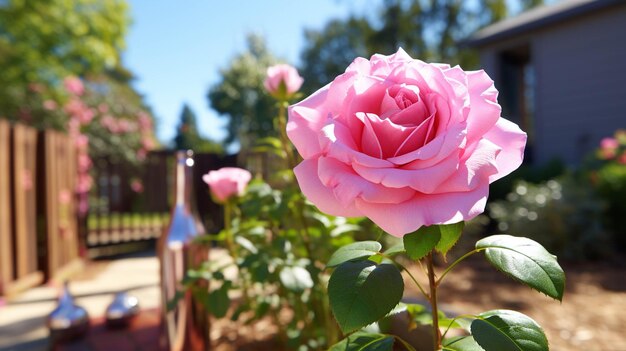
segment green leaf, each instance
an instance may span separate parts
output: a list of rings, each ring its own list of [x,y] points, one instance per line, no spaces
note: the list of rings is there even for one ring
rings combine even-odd
[[[351,332],[377,321],[385,316],[400,302],[404,289],[404,283],[400,272],[396,266],[391,264],[384,264],[376,265],[373,261],[344,262],[336,268],[330,278],[328,287],[331,309],[341,329],[345,333]]]
[[[443,345],[442,351],[484,351],[484,349],[479,346],[476,342],[472,336],[460,336],[443,340],[442,347]]]
[[[336,237],[345,233],[357,231],[361,229],[360,226],[353,224],[348,223],[344,223],[344,224],[339,225],[336,227],[329,233],[331,237]]]
[[[464,222],[462,221],[454,224],[444,225],[438,225],[440,231],[441,237],[435,248],[439,252],[445,257],[447,253],[456,243],[459,239],[462,233],[464,226]]]
[[[371,256],[377,254],[381,250],[382,246],[381,244],[375,241],[363,241],[359,242],[356,242],[342,247],[337,250],[331,257],[328,262],[327,267],[334,267],[339,265],[345,262],[354,260],[363,259]]]
[[[548,341],[541,327],[532,319],[518,312],[509,310],[494,310],[480,314],[478,319],[473,321],[470,328],[475,341],[486,351],[549,351]]]
[[[236,242],[242,247],[250,252],[250,253],[255,254],[259,251],[257,249],[255,246],[251,241],[246,238],[242,236],[236,236],[235,238],[235,242]]]
[[[515,237],[508,235],[495,235],[482,239],[476,243],[476,249],[486,249],[485,254],[488,261],[498,269],[509,275],[516,280],[551,297],[560,301],[562,300],[565,283],[565,275],[558,263],[555,256],[551,255],[545,248],[536,242],[527,238]]]
[[[390,247],[386,250],[384,252],[385,255],[389,256],[393,256],[399,254],[405,253],[405,250],[403,241],[399,241],[398,243]]]
[[[418,260],[424,257],[435,248],[441,237],[440,231],[438,226],[423,226],[415,232],[408,234],[403,237],[404,245],[407,255],[414,260]]]
[[[393,351],[394,337],[388,335],[371,333],[357,332],[336,344],[330,347],[329,351]]]
[[[279,276],[282,284],[289,290],[297,292],[300,292],[308,288],[313,287],[313,282],[310,273],[304,268],[296,266],[286,266],[281,269]]]
[[[208,295],[208,307],[210,312],[217,318],[221,318],[225,316],[230,306],[230,300],[228,296],[228,291],[232,284],[228,281],[223,283],[220,288],[210,292]]]

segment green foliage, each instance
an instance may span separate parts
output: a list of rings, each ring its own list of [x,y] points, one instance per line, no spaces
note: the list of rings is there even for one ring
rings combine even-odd
[[[400,302],[404,289],[404,284],[399,270],[392,264],[377,264],[368,260],[356,262],[344,262],[332,273],[328,287],[328,292],[332,311],[342,331],[348,333],[359,329],[379,320],[386,315]]]
[[[371,333],[361,332],[357,332],[331,347],[328,351],[393,351],[394,337],[388,335]]]
[[[441,234],[441,238],[437,244],[435,248],[440,253],[445,256],[448,252],[457,242],[459,240],[465,226],[465,222],[459,222],[452,224],[446,225],[442,225],[438,226]]]
[[[442,351],[484,351],[484,349],[479,346],[476,342],[472,336],[460,336],[444,340],[443,345]]]
[[[174,138],[173,142],[175,150],[194,150],[195,152],[199,152],[222,153],[222,149],[220,145],[208,139],[202,137],[199,132],[197,126],[197,117],[193,110],[186,104],[184,104],[180,117],[179,123],[177,127],[177,133]]]
[[[484,250],[487,260],[499,270],[530,287],[560,301],[562,300],[565,284],[565,276],[563,271],[557,262],[556,257],[552,255],[536,242],[526,238],[507,235],[495,235],[482,239],[476,243],[476,249]]]
[[[66,76],[84,76],[98,75],[119,65],[120,51],[125,47],[124,38],[129,22],[127,1],[119,0],[77,0],[73,1],[57,0],[36,1],[8,0],[0,7],[0,66],[3,70],[0,80],[0,111],[10,119],[25,118],[25,113],[29,112],[29,104],[38,89],[34,85],[41,85],[47,89],[47,97],[58,102],[63,95],[61,83]]]
[[[265,42],[261,37],[251,34],[248,38],[248,46],[246,51],[238,55],[231,60],[229,66],[220,70],[221,81],[211,87],[207,95],[211,107],[220,114],[228,117],[227,134],[224,144],[229,145],[238,140],[244,150],[254,145],[257,138],[275,135],[273,121],[275,114],[275,101],[265,90],[263,83],[266,73],[266,68],[277,61],[267,48]]]
[[[438,226],[423,226],[415,232],[408,234],[403,237],[404,245],[407,254],[411,259],[416,260],[422,259],[424,257],[433,250],[438,243],[441,237],[441,233]]]
[[[594,258],[604,256],[612,250],[610,236],[603,223],[603,216],[606,205],[595,193],[589,182],[568,174],[561,177],[537,185],[522,181],[515,183],[513,191],[506,196],[506,200],[495,201],[488,205],[488,213],[497,223],[498,230],[516,236],[525,236],[538,242],[558,256],[573,259]]]
[[[367,17],[352,16],[344,20],[330,20],[322,30],[305,30],[305,46],[301,53],[303,63],[300,68],[305,81],[303,90],[309,93],[329,83],[333,78],[342,73],[355,57],[368,57],[375,53],[393,54],[400,46],[413,56],[425,61],[444,62],[460,65],[466,69],[476,68],[478,64],[476,53],[458,45],[476,30],[506,17],[509,13],[509,2],[502,0],[483,0],[476,2],[452,0],[424,1],[414,0],[385,0],[377,10],[367,12]],[[542,1],[526,1],[526,8],[536,5]]]
[[[334,267],[339,265],[345,262],[355,260],[366,258],[370,256],[375,255],[381,250],[382,246],[381,244],[375,241],[366,241],[362,242],[357,242],[344,246],[340,248],[332,255],[327,264],[327,267]]]
[[[494,310],[486,312],[480,314],[477,319],[473,321],[470,328],[474,339],[485,351],[549,351],[548,341],[541,327],[532,319],[516,311],[504,310]]]

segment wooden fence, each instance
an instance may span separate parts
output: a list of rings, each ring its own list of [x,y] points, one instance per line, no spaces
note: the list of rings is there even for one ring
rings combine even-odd
[[[46,279],[62,278],[71,267],[77,268],[81,262],[78,256],[77,232],[74,197],[76,158],[73,142],[68,136],[49,131],[42,132],[19,124],[11,125],[5,120],[0,119],[0,295],[11,295],[19,291],[41,283]]]
[[[144,162],[140,173],[133,172],[128,166],[117,162],[113,159],[103,158],[94,160],[94,188],[91,193],[95,205],[90,207],[84,232],[88,257],[93,258],[119,254],[138,250],[154,244],[154,240],[160,236],[168,222],[173,196],[173,190],[175,155],[173,151],[156,151],[150,153]],[[211,170],[227,166],[236,166],[237,156],[222,156],[211,154],[195,154],[194,186],[198,211],[209,233],[219,231],[222,226],[221,206],[212,202],[208,193],[208,187],[202,180],[202,175]],[[142,193],[133,193],[128,180],[137,176],[141,179],[144,189]]]

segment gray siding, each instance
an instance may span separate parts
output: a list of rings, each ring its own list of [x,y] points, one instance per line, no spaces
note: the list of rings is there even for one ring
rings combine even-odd
[[[535,121],[537,161],[542,163],[557,155],[569,164],[577,164],[582,156],[595,148],[603,137],[610,135],[618,128],[626,128],[626,7],[622,7],[615,11],[608,11],[545,30],[535,37],[531,44],[532,58],[536,73],[536,116]]]
[[[508,47],[513,43],[526,42],[530,43],[532,62],[535,68],[536,80],[536,91],[534,125],[535,141],[534,159],[538,165],[556,157],[571,165],[578,164],[586,154],[595,148],[603,137],[611,135],[617,128],[626,128],[626,5],[614,9],[585,16],[518,37],[512,40],[487,47],[481,49],[481,57],[486,69],[498,83],[498,74],[497,56],[499,51]]]

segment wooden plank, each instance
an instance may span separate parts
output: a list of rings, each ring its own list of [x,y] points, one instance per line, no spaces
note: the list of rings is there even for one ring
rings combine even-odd
[[[36,272],[29,273],[7,284],[4,294],[6,297],[11,298],[15,296],[24,291],[39,285],[44,281],[44,277],[42,271],[34,271]]]
[[[16,261],[16,279],[37,271],[37,231],[36,224],[37,220],[36,205],[36,185],[37,137],[37,130],[23,125],[15,124],[13,128],[13,179],[12,184],[14,191],[14,234]]]
[[[0,294],[6,294],[7,286],[13,279],[13,246],[11,221],[10,186],[10,123],[6,120],[0,118]]]
[[[74,194],[76,183],[76,153],[73,141],[66,135],[53,131],[44,131],[43,136],[44,147],[45,193],[46,242],[47,258],[46,262],[48,279],[57,279],[67,273],[69,267],[76,267],[76,261],[80,261],[78,251],[78,233],[76,203]]]

